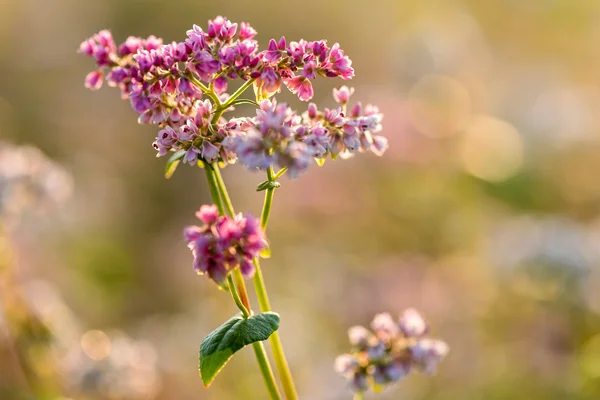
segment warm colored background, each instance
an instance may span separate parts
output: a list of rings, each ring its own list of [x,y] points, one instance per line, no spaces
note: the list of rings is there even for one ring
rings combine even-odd
[[[284,178],[276,196],[269,236],[274,256],[263,264],[274,307],[282,316],[281,334],[303,400],[337,400],[351,397],[331,367],[336,354],[346,350],[346,327],[368,323],[375,312],[418,307],[431,323],[433,336],[445,338],[452,350],[434,379],[416,375],[380,395],[380,399],[516,399],[571,400],[600,398],[600,179],[600,2],[594,0],[334,1],[164,1],[0,0],[0,139],[36,145],[74,174],[74,196],[61,211],[46,217],[28,218],[11,236],[18,260],[15,271],[22,293],[54,320],[54,335],[76,354],[82,342],[97,359],[112,353],[102,362],[73,357],[69,376],[51,377],[53,360],[44,355],[41,334],[33,328],[24,334],[32,356],[49,378],[78,387],[87,394],[64,394],[72,399],[219,399],[264,399],[266,395],[250,349],[234,358],[209,390],[203,389],[197,371],[197,350],[202,337],[236,311],[228,296],[194,273],[181,233],[184,225],[193,222],[193,212],[209,199],[201,171],[183,167],[168,181],[161,176],[165,159],[157,159],[151,145],[156,129],[136,124],[136,116],[113,88],[94,93],[83,89],[83,80],[93,61],[75,53],[81,40],[108,27],[120,43],[127,36],[157,34],[167,41],[184,39],[186,30],[221,13],[234,21],[249,21],[258,31],[262,47],[270,37],[338,41],[354,62],[356,98],[377,103],[385,114],[384,129],[391,148],[381,160],[369,154],[315,168],[294,182]],[[263,199],[253,189],[263,176],[234,166],[224,171],[238,209],[258,213]],[[6,350],[0,353],[0,399],[27,399],[14,368]],[[321,106],[332,106],[329,90],[341,81],[320,79],[315,100]],[[90,328],[107,332],[111,348],[103,335],[81,337]],[[123,369],[118,374],[104,370],[109,361]]]

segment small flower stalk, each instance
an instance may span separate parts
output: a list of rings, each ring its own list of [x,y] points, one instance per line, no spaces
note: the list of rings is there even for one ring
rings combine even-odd
[[[351,327],[348,332],[349,340],[352,347],[352,353],[340,355],[335,362],[335,368],[338,373],[346,378],[352,391],[359,393],[365,392],[369,390],[380,391],[386,387],[403,379],[412,371],[416,370],[432,376],[436,371],[438,364],[448,355],[449,347],[445,342],[427,337],[428,327],[421,315],[413,308],[404,311],[396,322],[387,312],[376,315],[371,323],[371,330],[361,326]]]

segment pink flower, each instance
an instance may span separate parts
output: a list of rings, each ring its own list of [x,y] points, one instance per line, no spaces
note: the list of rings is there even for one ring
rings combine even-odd
[[[254,273],[254,267],[252,261],[266,245],[263,232],[257,219],[249,215],[244,217],[240,213],[233,218],[218,215],[216,206],[202,206],[196,215],[204,225],[200,226],[189,226],[184,229],[184,236],[188,242],[188,246],[192,251],[194,258],[193,267],[200,274],[206,274],[218,284],[223,285],[227,276],[231,270],[239,267],[244,276],[251,277]]]
[[[399,332],[398,326],[389,313],[382,313],[376,315],[373,320],[371,324],[371,328],[380,339],[389,342],[393,338],[397,336]]]
[[[343,86],[338,89],[333,88],[333,96],[335,100],[338,104],[343,105],[347,104],[349,101],[349,99],[354,92],[354,88],[348,88],[347,86]]]
[[[85,81],[85,87],[92,90],[96,90],[100,89],[103,83],[104,73],[100,70],[95,71],[91,72],[86,76]]]
[[[275,164],[280,168],[287,167],[289,176],[292,179],[296,178],[310,166],[312,159],[312,155],[305,143],[296,141],[291,141],[286,146],[275,153]]]
[[[157,157],[164,156],[171,150],[178,139],[178,134],[174,131],[172,127],[168,126],[158,132],[158,136],[152,146],[158,151]]]
[[[307,61],[304,65],[304,67],[301,73],[302,76],[308,79],[315,79],[316,77],[316,70],[317,66],[315,60],[310,60],[312,61]]]
[[[198,52],[206,49],[206,35],[202,29],[198,26],[194,24],[191,30],[188,30],[186,33],[188,37],[185,42],[187,46],[191,48],[193,52]]]
[[[331,139],[329,135],[329,131],[325,128],[319,125],[311,128],[310,133],[304,138],[304,142],[308,147],[308,149],[312,157],[320,158],[324,157],[329,150],[331,146]]]
[[[210,163],[212,163],[218,160],[219,156],[219,148],[207,140],[203,140],[202,146],[201,155],[203,159]]]
[[[198,162],[198,157],[202,151],[197,148],[194,146],[192,144],[186,152],[183,158],[183,163],[186,163],[193,166]]]
[[[209,20],[207,34],[209,38],[213,39],[217,38],[224,41],[226,41],[234,37],[237,29],[237,24],[233,24],[226,18],[221,16],[217,16],[214,20]]]
[[[85,40],[81,43],[79,48],[79,52],[86,55],[91,56],[94,54],[95,48],[95,43],[91,38]]]
[[[382,136],[373,136],[373,143],[371,149],[371,150],[374,154],[378,156],[382,156],[385,151],[387,150],[389,146],[387,138],[386,138]]]
[[[367,345],[370,337],[372,336],[371,332],[367,329],[362,326],[354,326],[348,329],[348,334],[349,340],[351,345],[358,346],[362,347]]]
[[[228,85],[227,78],[224,76],[219,76],[218,78],[214,80],[214,88],[215,92],[219,95],[221,95],[226,92]]]
[[[354,75],[354,71],[351,66],[352,62],[348,57],[344,55],[344,51],[339,48],[339,44],[335,43],[331,48],[328,61],[331,65],[329,72],[333,73],[333,76],[338,76],[345,80],[351,79]]]
[[[298,98],[303,101],[308,101],[313,97],[314,93],[312,85],[309,79],[302,76],[297,76],[290,79],[285,80],[285,84],[292,93],[297,94]]]
[[[276,92],[279,92],[281,84],[281,78],[276,72],[274,68],[270,66],[266,66],[258,79],[257,84],[268,96]]]
[[[205,50],[201,50],[195,54],[195,61],[192,65],[195,71],[200,77],[203,81],[209,81],[214,73],[218,72],[220,68],[220,64],[218,60],[215,60],[209,52]]]
[[[317,107],[315,103],[309,103],[307,113],[308,118],[312,120],[316,119],[318,115],[318,111]]]
[[[359,364],[355,357],[349,354],[342,354],[336,358],[335,363],[335,371],[344,376],[351,377],[359,368]]]
[[[444,341],[429,339],[422,339],[410,348],[413,360],[423,369],[423,372],[430,375],[436,373],[437,365],[445,358],[449,351],[448,345]]]
[[[257,31],[249,24],[245,22],[241,22],[240,25],[239,39],[243,41],[244,40],[251,39],[255,37],[257,33]]]
[[[366,381],[370,380],[378,386],[385,386],[396,382],[405,377],[413,370],[418,369],[427,374],[434,373],[438,364],[442,361],[449,351],[448,345],[443,341],[424,338],[426,331],[426,324],[416,310],[408,309],[402,315],[398,322],[394,321],[389,313],[383,313],[376,315],[371,324],[374,333],[361,326],[350,327],[349,336],[353,351],[349,354],[344,354],[336,359],[335,368],[338,373],[345,377],[354,391],[364,391],[368,389],[368,385],[360,386],[355,385],[357,379]]]
[[[121,44],[118,49],[118,54],[122,57],[130,54],[134,54],[141,48],[143,44],[143,40],[138,37],[129,36],[124,43]]]
[[[270,40],[267,51],[265,51],[263,56],[266,61],[273,64],[277,63],[282,57],[286,49],[286,42],[285,37],[282,36],[278,43],[273,39]]]
[[[219,215],[217,205],[202,205],[199,210],[195,215],[201,221],[205,224],[214,224],[217,220]]]
[[[306,53],[306,49],[307,43],[306,41],[301,39],[300,41],[296,42],[291,42],[287,50],[287,52],[293,59],[296,64],[301,63]]]

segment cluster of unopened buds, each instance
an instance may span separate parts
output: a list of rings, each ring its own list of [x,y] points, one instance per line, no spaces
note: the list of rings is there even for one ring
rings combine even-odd
[[[198,161],[232,163],[238,160],[250,169],[265,169],[271,166],[288,169],[290,177],[296,177],[310,165],[313,158],[322,163],[326,155],[348,157],[357,151],[372,151],[379,156],[387,149],[387,139],[373,134],[380,131],[382,116],[375,106],[357,103],[350,107],[348,103],[353,90],[344,86],[334,91],[335,108],[319,110],[314,103],[309,103],[307,111],[299,113],[271,98],[285,86],[301,100],[308,101],[313,97],[312,81],[318,76],[350,79],[355,75],[350,60],[336,43],[330,47],[325,40],[289,42],[284,38],[270,41],[267,50],[259,51],[254,29],[247,23],[235,24],[222,17],[210,21],[206,32],[196,25],[188,31],[186,40],[167,44],[152,35],[146,39],[131,37],[117,47],[109,31],[102,31],[82,43],[80,53],[94,57],[98,68],[86,76],[86,87],[100,89],[104,80],[111,86],[120,87],[122,98],[130,100],[132,107],[139,115],[139,123],[156,124],[161,128],[153,145],[161,157],[172,151],[180,151],[182,162],[195,165]],[[222,115],[242,103],[256,104],[256,116],[225,119]],[[237,98],[252,84],[255,92],[255,100]],[[239,79],[243,82],[238,90],[230,95],[226,93],[229,83]]]
[[[335,362],[336,371],[345,377],[348,381],[352,390],[356,392],[364,392],[371,389],[378,391],[393,383],[397,382],[408,375],[412,370],[416,369],[428,374],[435,373],[438,363],[444,359],[449,350],[448,346],[444,341],[427,338],[428,326],[420,314],[415,309],[406,309],[397,322],[387,312],[376,315],[371,323],[371,330],[361,326],[354,326],[349,329],[348,334],[352,349],[352,353],[340,355]]]

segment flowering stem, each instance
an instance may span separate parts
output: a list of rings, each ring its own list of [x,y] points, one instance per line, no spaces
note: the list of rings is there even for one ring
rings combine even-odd
[[[225,213],[222,201],[221,200],[219,194],[218,184],[216,180],[215,173],[213,169],[212,165],[204,161],[203,160],[204,165],[204,169],[211,194],[213,201],[218,208],[219,214],[224,215]]]
[[[284,390],[288,399],[298,399],[291,373],[283,348],[279,335],[275,332],[270,338],[270,340],[277,368],[280,374]],[[254,261],[256,272],[253,280],[260,308],[263,313],[271,310],[271,306],[269,300],[268,295],[260,266],[258,256]],[[275,188],[268,188],[265,194],[265,198],[261,215],[261,227],[266,231],[272,205],[272,202]],[[267,171],[267,177],[269,181],[274,181],[276,178],[273,172],[273,168],[269,167]],[[285,168],[278,173],[279,177],[285,173]]]
[[[364,392],[359,392],[355,393],[355,394],[353,398],[353,400],[363,400],[365,399],[364,394]]]
[[[271,399],[274,400],[281,400],[281,396],[278,388],[265,350],[262,342],[255,342],[252,344],[256,355],[263,378]]]
[[[199,80],[190,72],[187,73],[183,75],[189,80],[189,81],[202,90],[202,92],[212,99],[216,106],[220,108],[221,104],[220,100],[213,90],[210,89]]]
[[[249,79],[232,94],[227,101],[226,101],[222,104],[221,108],[224,109],[228,108],[242,93],[254,83],[255,79],[253,78]]]
[[[215,165],[215,175],[218,188],[223,198],[224,203],[226,208],[229,215],[233,217],[235,213],[235,211],[233,207],[232,202],[225,185],[219,168]]]
[[[236,304],[242,313],[244,318],[249,318],[250,314],[248,310],[244,304],[243,304],[237,291],[231,274],[229,274],[227,278],[230,292]]]
[[[275,331],[269,338],[272,347],[274,359],[280,376],[284,392],[288,400],[297,400],[298,398],[289,366],[287,362],[278,331]],[[272,311],[258,258],[254,258],[253,262],[256,270],[253,280],[261,312],[265,312]],[[224,199],[225,205],[231,215],[234,215],[234,209],[221,175],[219,170],[215,165],[215,173],[218,187]],[[274,187],[266,190],[265,201],[261,215],[261,227],[266,228],[272,203]],[[270,168],[267,173],[269,180],[273,180],[274,177],[272,168]]]
[[[273,373],[262,342],[254,342],[252,345],[267,389],[272,400],[281,400],[281,396],[278,389]],[[251,315],[251,310],[244,281],[238,267],[228,277],[228,281],[231,294],[236,304],[241,311],[245,318]],[[223,201],[219,193],[217,175],[218,167],[204,162],[204,168],[212,198],[221,215],[225,215]],[[235,278],[237,285],[232,281]],[[236,286],[239,292],[236,291]]]
[[[266,228],[270,214],[274,192],[274,188],[271,187],[266,190],[264,202],[263,207],[261,214],[261,226],[266,232]],[[267,172],[268,181],[274,181],[273,168],[270,166]]]
[[[283,167],[281,170],[274,175],[272,180],[276,180],[282,176],[288,169],[287,167]]]
[[[245,104],[250,104],[256,106],[257,108],[261,106],[255,101],[250,99],[237,99],[231,103],[230,106],[232,105]]]

